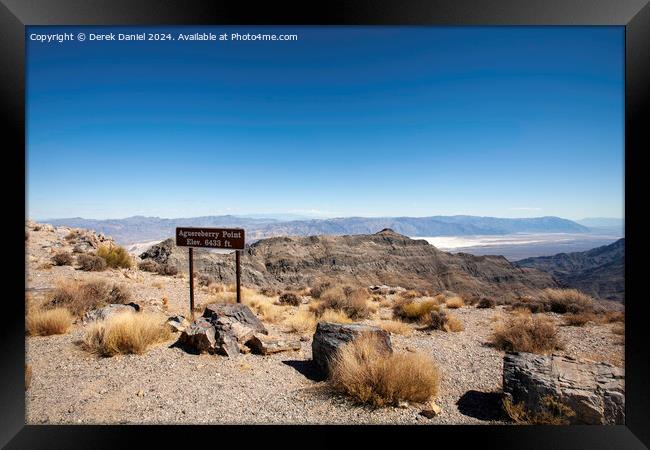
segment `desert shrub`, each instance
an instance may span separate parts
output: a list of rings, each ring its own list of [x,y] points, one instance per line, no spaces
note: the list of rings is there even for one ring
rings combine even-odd
[[[73,257],[71,253],[63,251],[59,251],[52,257],[52,261],[55,265],[60,266],[71,265],[73,261]]]
[[[548,395],[541,399],[539,411],[535,412],[527,411],[523,405],[523,403],[513,404],[508,398],[504,398],[503,403],[503,407],[506,413],[514,422],[523,424],[538,425],[569,425],[571,417],[575,416],[575,412],[571,408],[552,396]]]
[[[497,302],[493,299],[485,297],[484,297],[479,300],[478,301],[476,307],[482,309],[495,308]]]
[[[32,366],[29,364],[25,364],[25,391],[28,390],[31,385],[32,377]]]
[[[136,313],[128,312],[113,315],[106,320],[92,323],[87,330],[82,342],[83,347],[90,352],[103,356],[112,356],[118,354],[141,354],[146,352],[148,348],[157,343],[165,341],[171,338],[171,330],[166,324],[164,318],[150,313]]]
[[[314,286],[310,288],[310,296],[315,299],[319,299],[322,293],[332,287],[332,282],[330,281],[323,281],[318,283]]]
[[[81,254],[77,256],[77,262],[81,270],[88,271],[102,271],[106,269],[107,265],[106,261],[102,258],[98,256],[90,254]]]
[[[548,288],[543,291],[542,297],[544,301],[548,306],[548,310],[560,314],[570,313],[574,314],[593,311],[595,306],[593,298],[575,289],[554,289]]]
[[[279,296],[279,303],[293,306],[297,306],[301,304],[301,298],[294,293],[290,292],[286,292]]]
[[[400,319],[411,322],[418,322],[422,321],[433,311],[439,309],[436,301],[432,299],[426,299],[418,301],[411,298],[412,299],[398,299],[393,306],[393,316]]]
[[[53,291],[48,303],[50,306],[59,307],[65,307],[75,316],[80,317],[90,310],[105,306],[112,303],[118,303],[123,304],[128,302],[131,297],[131,293],[127,287],[117,284],[110,284],[102,280],[92,280],[84,282],[69,280],[65,280],[58,283]]]
[[[149,272],[156,273],[160,270],[160,264],[155,261],[156,260],[149,259],[145,259],[145,260],[138,263],[138,268],[143,271]]]
[[[73,322],[73,317],[69,311],[65,308],[58,307],[53,309],[39,310],[32,311],[28,313],[26,321],[26,330],[28,335],[35,336],[47,336],[67,333]]]
[[[358,403],[379,407],[398,404],[403,401],[418,403],[424,403],[437,394],[439,385],[439,371],[431,359],[426,355],[419,353],[398,354],[385,352],[375,334],[364,334],[341,347],[332,360],[332,369],[329,381],[329,385],[334,392],[341,393],[350,397]]]
[[[464,299],[458,296],[454,297],[448,298],[445,303],[446,307],[452,309],[456,309],[460,308],[464,306]]]
[[[516,313],[504,322],[497,323],[493,332],[490,338],[490,343],[496,348],[507,351],[517,351],[533,353],[548,353],[554,350],[562,348],[557,329],[552,321],[546,317],[535,315],[528,313]]]
[[[197,278],[197,282],[199,286],[208,286],[214,283],[215,283],[216,280],[212,277],[206,274],[200,274]]]
[[[589,322],[592,322],[596,320],[596,314],[589,312],[581,312],[583,313],[566,314],[564,317],[564,324],[570,326],[583,326]]]
[[[97,255],[105,260],[108,266],[114,268],[130,268],[132,265],[132,260],[126,249],[120,246],[112,245],[105,245],[100,247],[97,251]]]
[[[412,328],[407,324],[401,321],[389,320],[382,320],[376,324],[382,329],[392,334],[403,335],[410,335],[412,332]]]
[[[287,326],[289,332],[306,333],[315,331],[317,323],[316,316],[315,318],[314,314],[307,310],[299,310],[295,314],[288,317],[283,321],[283,325]]]
[[[625,328],[624,324],[620,323],[618,323],[612,327],[612,333],[616,335],[624,335],[625,333]]]
[[[349,318],[356,320],[367,318],[370,314],[370,310],[368,306],[368,301],[369,295],[366,289],[358,289],[346,292],[343,288],[335,287],[323,291],[320,295],[320,300],[319,309],[316,315],[321,315],[327,309],[343,311]]]
[[[177,267],[168,263],[164,263],[166,264],[160,264],[158,271],[158,274],[163,275],[172,276],[177,275],[179,271]]]
[[[464,330],[464,327],[461,321],[452,314],[445,311],[437,310],[432,310],[423,322],[427,329],[439,330],[447,332],[459,332]]]

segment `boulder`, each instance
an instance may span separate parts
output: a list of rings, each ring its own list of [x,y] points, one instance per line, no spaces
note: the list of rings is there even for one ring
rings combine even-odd
[[[254,353],[265,355],[285,351],[300,350],[301,346],[299,341],[289,340],[274,336],[270,336],[259,333],[255,333],[252,338],[248,341],[246,345],[251,348]]]
[[[380,328],[368,325],[358,324],[341,324],[325,322],[319,322],[312,341],[312,355],[313,361],[318,369],[325,374],[329,374],[330,368],[330,362],[337,350],[343,345],[353,340],[363,333],[372,333],[377,335],[385,348],[388,352],[392,353],[392,348],[389,333]]]
[[[539,412],[545,398],[550,397],[571,408],[575,415],[567,418],[571,424],[625,424],[624,370],[610,364],[579,360],[569,357],[556,355],[546,356],[520,352],[509,352],[504,356],[503,375],[503,388],[505,397],[515,404],[522,404],[527,411],[534,414]]]
[[[183,331],[179,339],[179,344],[190,350],[200,353],[205,352],[219,354],[232,357],[240,353],[240,349],[256,334],[264,335],[269,334],[264,326],[248,307],[242,304],[211,304],[206,307],[204,314]]]
[[[128,304],[110,304],[101,308],[95,309],[89,311],[84,315],[83,322],[85,323],[98,320],[105,320],[114,315],[118,313],[127,312],[138,312],[140,308],[138,304],[132,303]]]
[[[212,323],[201,317],[190,324],[181,334],[177,343],[182,346],[197,353],[215,353],[217,344],[216,331]]]
[[[240,303],[231,304],[223,303],[214,303],[206,306],[203,316],[204,317],[214,323],[219,319],[224,317],[247,327],[257,333],[268,334],[267,330],[259,319],[254,314],[249,307]]]

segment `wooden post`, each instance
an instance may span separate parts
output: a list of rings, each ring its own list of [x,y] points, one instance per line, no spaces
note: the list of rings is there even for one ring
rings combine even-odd
[[[194,280],[193,271],[193,248],[189,246],[189,272],[190,294],[190,315],[194,321],[194,283],[193,278]]]
[[[240,258],[240,252],[241,251],[237,250],[235,251],[236,255],[236,289],[237,303],[241,303],[241,279]]]

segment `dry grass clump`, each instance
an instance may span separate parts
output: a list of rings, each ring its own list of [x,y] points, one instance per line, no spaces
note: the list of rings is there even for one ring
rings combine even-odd
[[[275,305],[273,299],[263,295],[252,289],[242,288],[242,303],[250,307],[253,311],[262,321],[270,323],[276,323],[282,320],[284,315],[284,308],[280,306]],[[236,302],[236,293],[234,297]]]
[[[75,230],[71,230],[64,238],[65,240],[70,241],[74,241],[80,237],[82,236],[82,234],[80,230],[74,229]]]
[[[598,318],[600,322],[605,324],[614,323],[624,323],[625,319],[625,315],[623,311],[607,311],[602,314]]]
[[[71,253],[64,251],[59,251],[51,258],[53,263],[58,266],[60,266],[71,265],[73,261],[73,257]]]
[[[476,307],[480,309],[488,309],[495,308],[496,306],[496,301],[493,299],[485,297],[484,297],[477,301]]]
[[[438,310],[434,310],[421,322],[425,324],[426,329],[439,330],[447,332],[460,332],[464,330],[464,327],[461,321],[454,315],[445,311]]]
[[[31,385],[32,375],[32,366],[29,364],[25,364],[25,391],[28,390]]]
[[[126,249],[120,246],[112,245],[103,245],[96,251],[97,255],[105,260],[108,266],[114,268],[130,268],[133,264],[131,257]]]
[[[613,334],[623,336],[625,335],[625,328],[624,324],[620,323],[615,325],[611,329]]]
[[[26,331],[29,336],[45,336],[63,334],[67,333],[72,325],[73,321],[73,315],[65,308],[57,308],[42,310],[33,310],[28,312],[26,320]]]
[[[128,312],[114,315],[103,321],[95,322],[88,327],[81,345],[90,352],[103,356],[112,356],[118,354],[143,354],[153,345],[170,339],[172,335],[163,318],[150,313],[136,313]]]
[[[597,320],[597,316],[593,313],[589,312],[581,312],[583,313],[567,314],[564,317],[564,324],[570,326],[583,326],[590,322],[594,322]]]
[[[322,293],[333,286],[332,282],[328,280],[324,280],[326,281],[321,281],[316,283],[315,285],[310,288],[309,293],[310,291],[310,296],[315,299],[319,299]]]
[[[398,294],[399,298],[406,300],[411,299],[419,298],[423,296],[422,294],[415,290],[405,290],[407,291],[403,291]]]
[[[517,351],[542,354],[548,353],[554,350],[562,348],[557,329],[552,320],[546,317],[521,312],[513,315],[504,322],[500,322],[496,324],[489,342],[496,348],[506,351]]]
[[[413,322],[421,322],[425,320],[432,311],[440,309],[439,308],[437,301],[433,299],[429,298],[418,300],[412,298],[408,299],[398,299],[393,306],[393,316],[406,321]]]
[[[455,297],[448,298],[445,302],[446,307],[450,309],[456,309],[461,308],[466,305],[463,299],[464,298],[457,296],[453,296]]]
[[[259,290],[259,293],[268,297],[275,297],[281,294],[281,291],[277,289],[268,287],[264,287]]]
[[[349,317],[342,311],[338,310],[327,309],[323,312],[319,318],[319,321],[337,323],[344,324],[353,323],[353,320]]]
[[[279,296],[279,303],[293,306],[297,306],[301,304],[301,299],[299,296],[292,292],[286,292]]]
[[[81,254],[77,256],[77,262],[81,270],[88,271],[102,271],[106,269],[107,265],[106,261],[102,258],[98,256],[90,254]]]
[[[299,310],[295,314],[288,317],[284,320],[283,324],[287,327],[289,332],[304,333],[310,332],[314,332],[316,328],[317,324],[317,320],[314,314],[307,310]]]
[[[559,400],[549,395],[542,397],[540,404],[540,411],[536,412],[527,411],[522,403],[514,404],[506,397],[503,401],[503,408],[508,415],[514,422],[522,424],[539,425],[569,425],[571,417],[575,416],[575,412],[568,406],[564,404]]]
[[[340,348],[333,359],[329,383],[333,391],[347,395],[359,403],[379,407],[398,404],[403,401],[418,403],[424,403],[437,394],[439,386],[439,371],[431,359],[422,353],[392,354],[385,351],[375,334],[364,334]]]
[[[392,334],[403,335],[407,336],[411,334],[413,330],[409,325],[401,321],[389,320],[382,320],[376,324],[382,329]]]
[[[549,311],[561,314],[569,313],[576,314],[586,312],[593,311],[595,306],[593,298],[575,289],[556,289],[546,288],[542,293],[542,299],[546,304]]]
[[[371,312],[368,304],[369,296],[367,289],[353,289],[349,287],[333,287],[326,290],[321,293],[319,307],[316,315],[322,315],[327,310],[337,310],[345,313],[350,318],[354,320],[361,320],[369,317]]]
[[[61,307],[65,307],[75,316],[80,317],[88,311],[111,304],[124,304],[129,302],[131,298],[131,294],[127,287],[117,284],[110,284],[102,280],[92,280],[84,282],[69,280],[62,280],[57,283],[48,303],[50,306]]]

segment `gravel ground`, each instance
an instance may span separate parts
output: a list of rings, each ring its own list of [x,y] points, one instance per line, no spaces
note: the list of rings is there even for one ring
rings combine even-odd
[[[110,358],[101,358],[84,352],[77,344],[84,332],[83,326],[78,323],[68,335],[26,338],[26,362],[32,366],[33,374],[31,386],[26,392],[26,424],[113,424],[117,423],[150,424],[306,423],[447,424],[492,424],[506,422],[499,409],[503,353],[486,345],[495,318],[506,316],[506,311],[501,307],[492,310],[467,307],[452,312],[464,323],[465,330],[457,333],[415,331],[411,336],[391,336],[396,351],[422,351],[434,358],[441,370],[440,392],[436,402],[442,409],[442,414],[429,420],[420,415],[421,407],[371,409],[354,405],[344,398],[328,393],[324,382],[315,379],[311,366],[311,341],[301,342],[301,350],[266,356],[243,354],[233,359],[214,355],[192,355],[172,346],[175,339],[154,348],[144,355],[121,355]],[[97,274],[85,273],[69,267],[54,267],[48,270],[36,269],[50,258],[51,251],[68,231],[58,229],[54,232],[30,233],[28,260],[28,290],[38,297],[62,278],[104,278],[129,284],[135,299],[149,309],[160,309],[163,296],[169,298],[169,314],[187,311],[187,280],[181,277],[167,277],[134,271],[111,270]],[[558,353],[623,364],[623,346],[621,337],[612,333],[612,325],[588,325],[584,327],[560,327],[560,334],[567,347]],[[280,326],[266,324],[272,334],[284,335]],[[385,316],[389,310],[379,310],[378,316]],[[561,318],[550,314],[560,324]],[[199,290],[198,303],[204,294]]]

